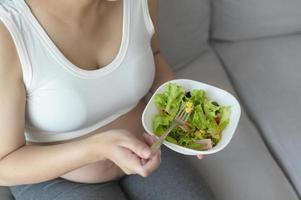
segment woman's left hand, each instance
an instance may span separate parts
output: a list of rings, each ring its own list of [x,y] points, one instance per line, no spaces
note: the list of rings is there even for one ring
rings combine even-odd
[[[157,141],[157,138],[154,136],[147,134],[148,133],[143,133],[143,138],[144,142],[150,146],[151,148],[151,145]],[[157,150],[154,152],[153,151],[153,155],[160,153],[158,154],[161,155],[161,150],[159,149]],[[144,165],[147,161],[146,159],[142,159],[142,164]],[[161,160],[161,157],[160,158]]]
[[[204,156],[200,154],[196,156],[198,157],[197,158],[201,160],[202,158],[203,160]]]

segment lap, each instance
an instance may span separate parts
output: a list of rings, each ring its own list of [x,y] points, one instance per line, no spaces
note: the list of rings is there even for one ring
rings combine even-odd
[[[126,197],[119,185],[118,181],[113,181],[104,183],[94,184],[90,184],[78,183],[69,181],[62,178],[58,178],[53,180],[47,181],[42,183],[25,185],[15,186],[9,187],[12,193],[16,200],[126,200]]]
[[[160,167],[147,178],[143,178],[137,175],[126,176],[117,181],[112,181],[104,183],[94,184],[77,183],[60,178],[36,184],[24,185],[9,187],[16,200],[90,200],[127,200],[126,196],[131,200],[182,200],[186,199],[193,200],[214,200],[213,196],[210,190],[206,186],[195,168],[187,162],[185,160],[185,156],[183,156],[170,150],[163,146],[162,149],[162,161]]]
[[[193,200],[212,200],[214,199],[212,194],[208,187],[204,183],[201,177],[197,175],[198,173],[196,169],[191,165],[185,162],[185,156],[178,154],[163,146],[162,149],[162,159],[160,167],[155,171],[147,178],[143,178],[137,175],[126,176],[120,179],[120,184],[123,189],[127,195],[132,200],[171,200],[169,199],[178,200],[182,200],[186,199]]]

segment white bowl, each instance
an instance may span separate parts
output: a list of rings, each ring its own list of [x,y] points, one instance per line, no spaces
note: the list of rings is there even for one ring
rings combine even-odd
[[[168,81],[161,85],[152,96],[149,101],[144,110],[142,116],[142,122],[143,126],[147,133],[151,135],[155,135],[152,128],[152,121],[154,116],[158,113],[158,109],[154,103],[154,95],[158,93],[162,93],[166,84],[170,82],[175,83],[184,87],[186,91],[190,91],[194,89],[202,89],[206,91],[206,95],[208,98],[217,102],[223,106],[231,106],[231,112],[230,121],[226,128],[222,132],[222,137],[218,144],[214,147],[212,149],[200,151],[191,149],[165,141],[162,143],[169,148],[179,153],[187,155],[196,155],[200,154],[204,155],[211,154],[215,153],[223,149],[228,145],[234,134],[240,119],[241,111],[240,105],[236,98],[228,92],[226,91],[210,85],[193,80],[185,79],[173,79],[175,80]]]

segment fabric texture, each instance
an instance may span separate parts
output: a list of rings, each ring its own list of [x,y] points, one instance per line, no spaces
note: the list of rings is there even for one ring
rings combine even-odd
[[[210,18],[210,0],[166,0],[162,1],[159,1],[158,22],[158,30],[161,50],[167,60],[171,65],[173,69],[177,69],[186,63],[198,56],[201,52],[205,50],[208,38]]]
[[[288,175],[301,195],[301,161],[300,157],[301,147],[300,143],[301,139],[300,129],[301,131],[300,117],[301,109],[300,105],[301,93],[301,75],[300,71],[301,61],[301,34],[295,35],[234,43],[215,44],[215,48],[226,67],[248,111],[252,118],[262,131],[262,134],[271,150],[275,155],[280,164]]]
[[[195,167],[190,164],[184,156],[170,150],[163,146],[162,149],[162,162],[159,168],[155,171],[147,178],[143,178],[137,175],[125,176],[118,181],[114,181],[98,184],[83,184],[73,182],[60,178],[36,184],[23,185],[10,187],[10,189],[15,197],[16,200],[171,200],[169,199],[178,200],[215,200],[210,189],[206,185],[204,181],[195,168]]]
[[[301,0],[226,0],[213,0],[212,21],[212,38],[221,40],[234,41],[280,35],[301,32]]]
[[[0,186],[0,199],[3,200],[14,200],[14,198],[11,193],[8,187],[4,187]]]
[[[282,200],[286,199],[295,200],[299,199],[288,180],[271,155],[263,142],[259,132],[250,121],[246,115],[242,106],[241,120],[233,138],[227,147],[218,153],[208,156],[200,162],[190,157],[190,162],[195,166],[208,185],[214,192],[216,199],[223,200],[252,200],[256,199],[275,200]],[[187,65],[176,73],[177,78],[187,78],[207,83],[226,90],[237,96],[219,60],[213,51],[209,49],[197,59]],[[231,56],[231,59],[238,58],[243,58],[238,55]],[[253,66],[245,66],[251,69]],[[253,98],[251,95],[247,98]]]
[[[104,183],[102,184],[84,184],[72,182],[61,178],[56,179],[52,180],[41,183],[35,184],[14,186],[9,188],[16,200],[127,200],[125,195],[119,186],[118,181]]]
[[[175,152],[171,150],[164,146],[162,146],[162,160],[161,164],[158,169],[151,174],[148,178],[143,178],[137,175],[131,176],[127,176],[121,179],[120,184],[124,191],[127,195],[129,199],[134,200],[189,200],[215,200],[211,189],[207,187],[205,181],[200,174],[197,173],[197,169],[194,166],[187,162],[187,156],[182,155]],[[196,157],[193,158],[201,163]]]

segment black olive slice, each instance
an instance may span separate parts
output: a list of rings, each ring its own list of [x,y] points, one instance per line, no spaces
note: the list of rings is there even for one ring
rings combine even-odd
[[[192,97],[191,96],[191,92],[189,91],[185,93],[185,96],[188,98]]]

